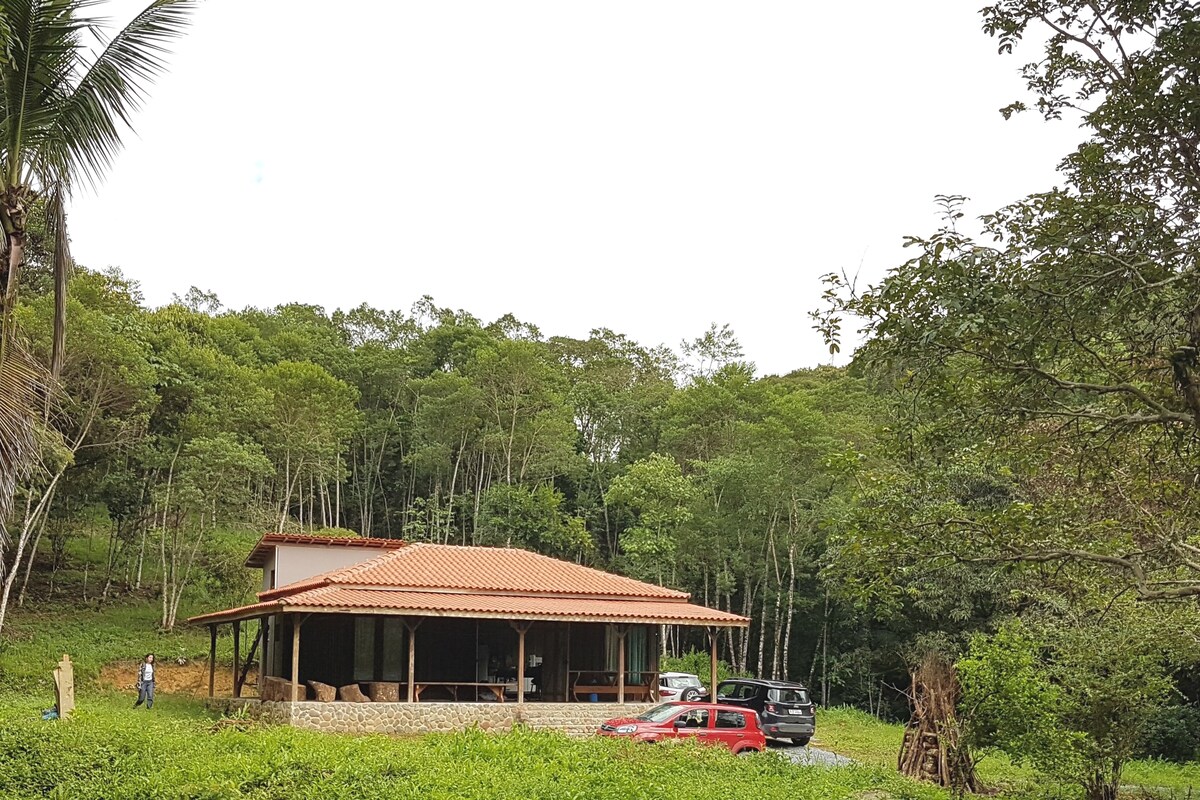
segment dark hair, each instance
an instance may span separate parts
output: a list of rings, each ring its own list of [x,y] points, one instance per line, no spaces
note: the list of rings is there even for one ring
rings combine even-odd
[[[144,656],[143,661],[145,661],[145,659],[154,657],[154,653],[148,653]]]

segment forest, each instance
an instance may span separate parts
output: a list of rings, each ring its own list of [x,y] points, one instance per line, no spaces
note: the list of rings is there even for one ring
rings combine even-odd
[[[172,631],[195,600],[243,601],[251,590],[238,555],[262,531],[310,532],[523,548],[686,590],[699,602],[751,618],[719,643],[729,671],[806,682],[822,707],[849,705],[884,719],[933,726],[944,783],[959,791],[982,789],[973,773],[978,758],[995,753],[1097,800],[1117,797],[1126,765],[1139,757],[1191,762],[1200,752],[1200,512],[1195,489],[1200,479],[1200,11],[1183,0],[1107,3],[1003,0],[982,10],[982,28],[1004,57],[1021,47],[1037,51],[1020,70],[1029,95],[1001,110],[1079,124],[1081,142],[1059,165],[1059,182],[998,209],[973,209],[965,196],[939,196],[940,225],[906,241],[911,257],[871,284],[846,271],[826,275],[824,296],[805,299],[797,327],[811,326],[846,363],[764,376],[721,320],[672,344],[644,343],[604,327],[572,339],[510,315],[488,321],[425,296],[409,306],[332,309],[301,303],[228,310],[217,295],[196,286],[155,308],[119,270],[69,263],[59,162],[32,159],[39,185],[7,182],[0,207],[6,234],[0,300],[0,648],[8,615],[37,604],[154,602],[159,630]],[[664,647],[682,665],[703,642],[699,633],[671,630]],[[83,560],[81,542],[104,552]]]

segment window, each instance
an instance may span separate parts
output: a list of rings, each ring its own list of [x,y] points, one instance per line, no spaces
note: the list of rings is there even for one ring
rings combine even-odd
[[[807,690],[801,689],[772,689],[769,694],[769,699],[774,702],[802,704],[809,704],[809,698]]]
[[[407,661],[407,648],[405,638],[405,626],[402,618],[389,616],[382,619],[383,637],[382,672],[380,679],[386,681],[399,681],[403,679]]]
[[[664,684],[671,688],[679,689],[691,687],[700,685],[697,679],[677,676],[673,676],[662,680]]]
[[[708,727],[709,713],[708,709],[692,709],[683,713],[677,718],[684,721],[683,727],[689,729],[703,729]]]
[[[666,703],[650,709],[637,717],[636,719],[653,722],[664,722],[675,714],[678,707],[670,703]]]
[[[354,681],[360,681],[375,680],[375,668],[376,618],[371,616],[360,616],[355,618],[354,657]]]
[[[742,713],[734,711],[718,711],[716,719],[716,727],[727,729],[741,729],[746,727],[746,722],[745,717]]]
[[[757,692],[757,687],[750,684],[728,684],[723,686],[719,690],[719,697],[740,700],[748,699],[754,697]]]

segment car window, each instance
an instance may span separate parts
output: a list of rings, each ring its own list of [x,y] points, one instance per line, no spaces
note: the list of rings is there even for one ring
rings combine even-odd
[[[686,677],[671,677],[667,679],[668,683],[667,685],[671,688],[685,688],[696,685],[695,681]]]
[[[718,697],[737,699],[741,699],[747,697],[752,696],[754,687],[744,684],[739,684],[733,683],[731,684],[723,684],[718,689]]]
[[[716,728],[739,729],[746,727],[746,721],[745,717],[742,713],[734,711],[718,711],[716,719]]]
[[[773,689],[770,693],[770,699],[775,702],[805,704],[809,703],[809,696],[807,690],[801,689]]]
[[[678,710],[679,706],[671,703],[667,703],[651,708],[636,718],[640,720],[659,723],[664,722],[675,714]]]
[[[708,709],[691,709],[678,716],[676,720],[683,720],[685,725],[681,726],[690,729],[699,729],[708,727],[709,713]]]

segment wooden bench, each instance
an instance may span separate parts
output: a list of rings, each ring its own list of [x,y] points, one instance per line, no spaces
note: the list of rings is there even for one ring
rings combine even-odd
[[[475,699],[477,700],[480,688],[494,695],[497,702],[505,702],[504,693],[506,683],[456,682],[431,682],[423,681],[414,683],[414,700],[420,702],[422,691],[431,687],[438,687],[446,689],[457,703],[459,699],[459,691],[463,689],[471,689]]]
[[[576,702],[582,702],[581,696],[586,697],[591,695],[619,697],[619,690],[617,686],[606,684],[602,685],[576,684],[571,689]],[[634,684],[624,686],[625,699],[640,702],[649,702],[654,699],[651,685]]]

